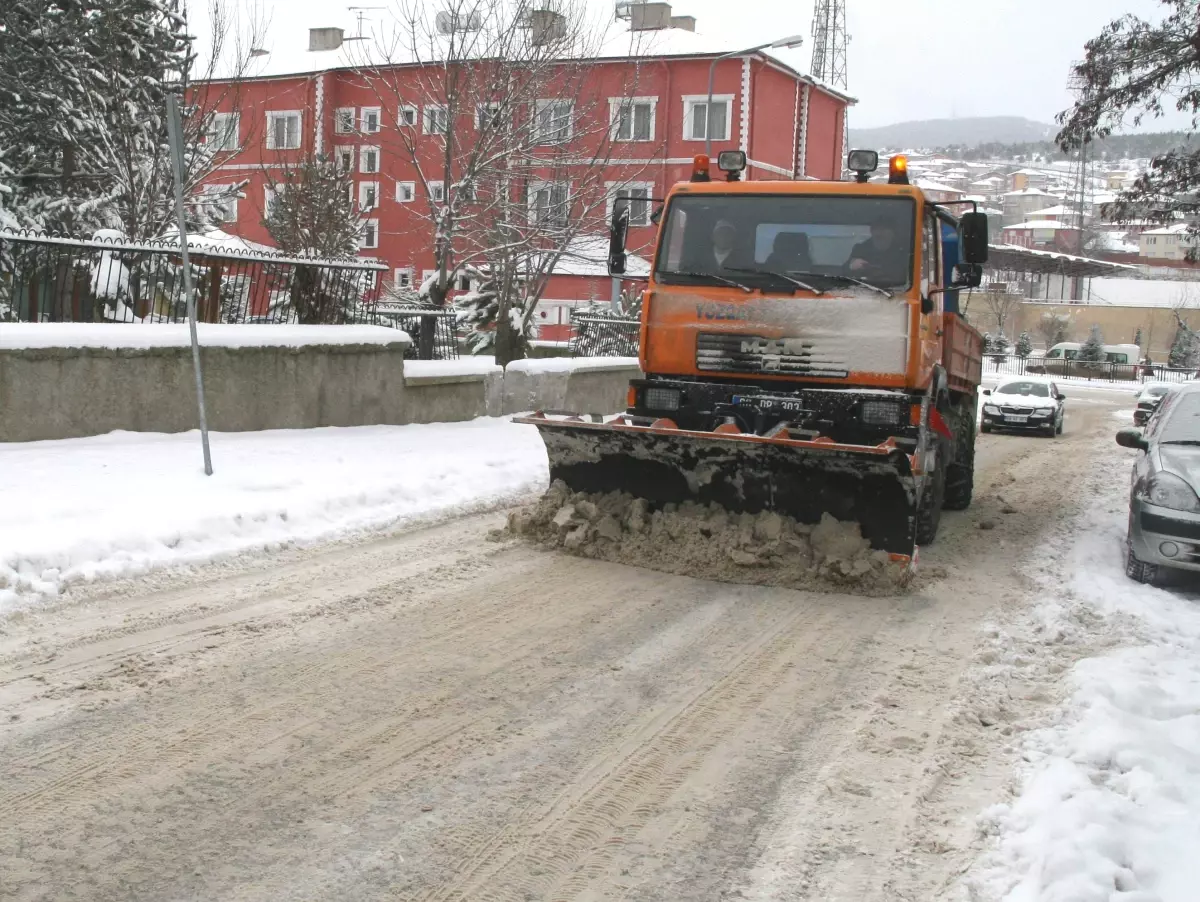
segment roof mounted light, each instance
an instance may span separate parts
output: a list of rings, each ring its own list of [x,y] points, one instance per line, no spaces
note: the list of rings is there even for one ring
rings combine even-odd
[[[889,184],[909,184],[908,169],[908,163],[906,155],[894,155],[889,162],[889,176],[888,180]]]
[[[710,160],[707,154],[698,154],[694,156],[693,169],[690,181],[695,182],[707,182],[711,181],[710,172]]]
[[[727,181],[735,181],[739,180],[741,172],[745,170],[747,163],[747,158],[745,152],[740,150],[720,151],[717,161],[719,170],[727,173]]]
[[[847,168],[855,173],[857,183],[864,183],[868,181],[870,174],[878,168],[878,152],[871,150],[860,150],[850,150],[847,159]]]

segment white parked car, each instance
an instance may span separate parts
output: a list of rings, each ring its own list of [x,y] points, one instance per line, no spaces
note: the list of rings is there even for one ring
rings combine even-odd
[[[995,390],[983,389],[984,399],[981,424],[981,431],[986,433],[998,429],[1018,431],[1034,431],[1050,436],[1062,434],[1064,424],[1064,397],[1059,391],[1056,383],[1050,380],[1024,377],[1003,381]]]

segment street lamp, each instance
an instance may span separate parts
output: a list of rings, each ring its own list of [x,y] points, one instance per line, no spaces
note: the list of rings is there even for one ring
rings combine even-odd
[[[706,155],[711,158],[711,115],[715,67],[718,62],[731,57],[746,55],[767,49],[792,48],[800,46],[803,41],[803,35],[794,35],[771,42],[761,44],[747,49],[734,51],[715,57],[710,65],[705,123],[706,141]]]

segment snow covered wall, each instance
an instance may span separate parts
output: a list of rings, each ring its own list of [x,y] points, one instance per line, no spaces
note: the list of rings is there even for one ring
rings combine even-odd
[[[543,408],[609,413],[624,409],[627,383],[638,374],[636,359],[519,361],[507,374],[486,357],[453,361],[404,361],[403,355],[410,342],[406,333],[382,327],[268,326],[202,326],[200,337],[209,425],[215,431],[236,432],[340,426],[396,425],[461,421]],[[197,428],[196,403],[186,327],[142,325],[17,324],[0,326],[0,442],[23,442],[99,435],[114,431],[175,433]]]

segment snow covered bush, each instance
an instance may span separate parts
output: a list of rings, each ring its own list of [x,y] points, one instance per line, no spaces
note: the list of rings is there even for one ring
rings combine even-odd
[[[1028,332],[1022,331],[1015,345],[1015,352],[1018,357],[1023,358],[1027,358],[1031,355],[1033,348],[1032,340]]]
[[[470,291],[457,297],[454,302],[459,327],[464,333],[468,350],[475,355],[492,353],[495,348],[497,320],[500,308],[499,291],[492,277],[473,267],[465,267],[461,272],[469,277],[473,286]],[[524,343],[534,338],[536,327],[531,321],[522,331],[520,319],[520,309],[510,305],[509,316],[514,332],[520,334]]]

